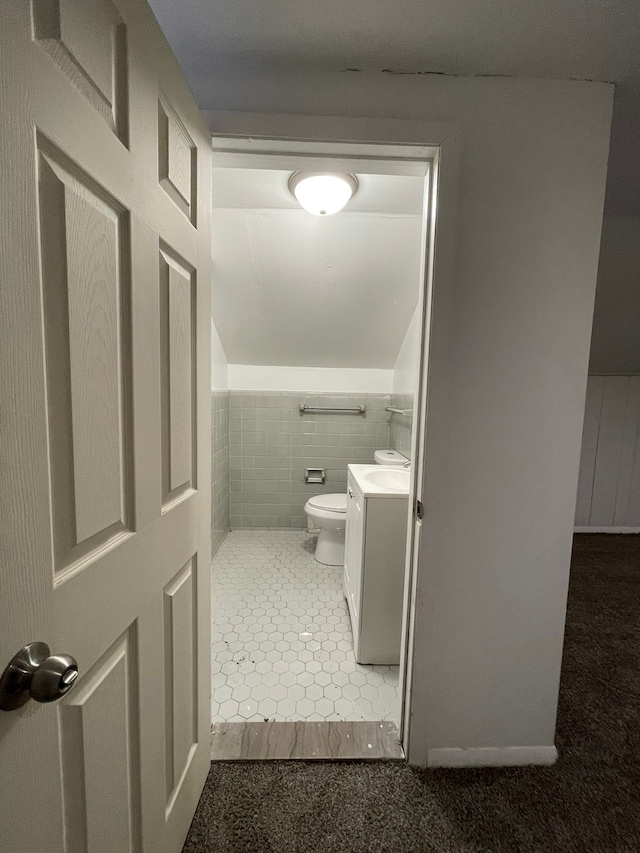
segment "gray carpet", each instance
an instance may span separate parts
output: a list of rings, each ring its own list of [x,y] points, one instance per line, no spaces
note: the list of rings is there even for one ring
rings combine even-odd
[[[640,536],[578,535],[574,547],[557,737],[560,759],[554,767],[495,770],[413,771],[404,765],[284,763],[213,765],[183,853],[406,853],[433,851],[440,853],[610,853],[639,853],[640,837]]]

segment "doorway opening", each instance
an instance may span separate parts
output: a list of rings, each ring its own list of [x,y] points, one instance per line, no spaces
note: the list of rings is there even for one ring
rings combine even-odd
[[[212,428],[212,755],[213,759],[310,758],[401,758],[408,734],[407,707],[412,575],[419,523],[421,456],[429,301],[427,285],[431,252],[437,150],[423,147],[214,139],[212,333],[213,337]],[[341,211],[328,217],[307,212],[291,191],[291,177],[301,172],[353,176],[357,190]],[[216,352],[225,365],[226,386],[215,366]]]

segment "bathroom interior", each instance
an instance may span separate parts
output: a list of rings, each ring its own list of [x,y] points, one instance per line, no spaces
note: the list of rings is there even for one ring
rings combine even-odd
[[[400,678],[412,448],[415,441],[415,411],[422,343],[424,224],[428,163],[406,175],[384,163],[342,162],[340,170],[298,171],[284,168],[281,157],[273,163],[213,161],[212,413],[212,724],[278,721],[388,721],[397,724],[401,718]]]

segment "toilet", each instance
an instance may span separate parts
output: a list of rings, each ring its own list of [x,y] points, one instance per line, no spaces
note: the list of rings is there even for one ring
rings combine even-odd
[[[407,462],[407,457],[398,451],[389,449],[377,450],[374,453],[374,459],[376,464],[390,466],[400,466]]]
[[[305,505],[304,510],[309,520],[309,526],[320,529],[315,551],[315,559],[324,565],[343,566],[344,562],[347,498],[346,493],[335,493],[318,495],[310,498]],[[403,465],[408,459],[396,450],[376,450],[374,454],[375,463],[383,465]]]

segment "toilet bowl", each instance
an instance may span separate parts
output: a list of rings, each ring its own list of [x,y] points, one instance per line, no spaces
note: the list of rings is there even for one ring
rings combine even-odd
[[[320,529],[315,552],[315,559],[322,564],[340,566],[344,565],[344,557],[347,499],[347,494],[326,494],[312,497],[307,502],[304,508],[312,527]]]
[[[304,511],[308,517],[311,527],[320,529],[315,552],[315,559],[322,564],[340,566],[344,565],[347,495],[341,494],[322,494],[310,498],[305,505]],[[374,454],[375,464],[392,465],[402,465],[408,459],[397,451],[389,450],[377,450]]]

